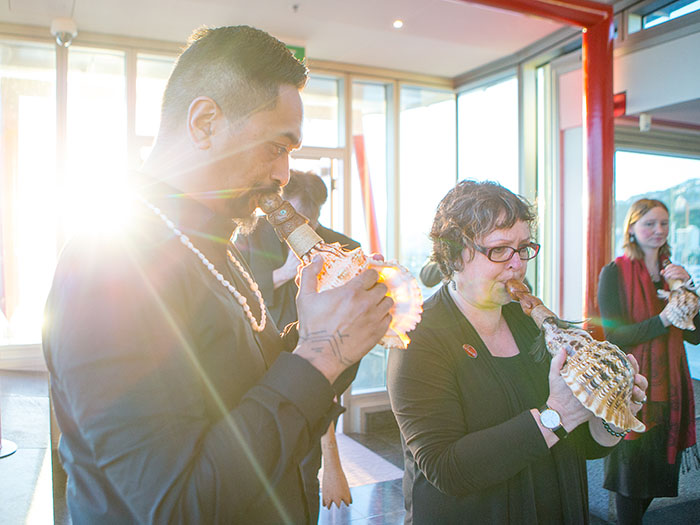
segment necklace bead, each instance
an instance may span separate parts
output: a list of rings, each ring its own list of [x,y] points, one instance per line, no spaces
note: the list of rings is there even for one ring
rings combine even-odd
[[[150,209],[155,215],[159,217],[170,230],[179,238],[180,242],[196,255],[209,272],[230,292],[242,308],[253,330],[257,332],[262,332],[266,325],[266,310],[264,300],[257,284],[254,280],[248,273],[240,262],[236,259],[231,251],[227,249],[227,255],[231,261],[247,282],[250,289],[257,299],[260,307],[261,315],[260,322],[258,323],[247,303],[247,299],[227,280],[195,245],[191,241],[188,236],[181,232],[169,218],[158,208],[153,205],[141,196],[137,196],[137,199]]]

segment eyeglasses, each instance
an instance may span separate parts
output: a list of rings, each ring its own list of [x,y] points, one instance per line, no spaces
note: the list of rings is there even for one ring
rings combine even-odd
[[[540,249],[540,244],[534,243],[529,243],[517,249],[508,246],[484,247],[474,244],[477,250],[485,255],[490,261],[500,263],[509,261],[517,251],[520,260],[530,260],[537,256]]]

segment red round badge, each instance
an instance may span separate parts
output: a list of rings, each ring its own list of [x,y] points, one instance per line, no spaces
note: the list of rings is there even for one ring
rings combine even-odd
[[[464,343],[463,348],[465,352],[466,352],[468,356],[472,358],[476,358],[478,354],[477,353],[476,349],[472,346]]]

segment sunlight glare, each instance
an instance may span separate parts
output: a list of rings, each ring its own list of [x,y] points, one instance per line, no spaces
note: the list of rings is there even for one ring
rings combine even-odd
[[[131,203],[133,192],[125,181],[102,179],[93,180],[89,182],[82,178],[82,183],[74,184],[68,194],[63,200],[65,215],[66,230],[72,234],[87,233],[95,233],[114,234],[124,229],[129,223]]]

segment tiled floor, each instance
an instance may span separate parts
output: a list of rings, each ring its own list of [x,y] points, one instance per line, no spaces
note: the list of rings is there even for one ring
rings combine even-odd
[[[65,500],[65,474],[58,461],[56,453],[51,454],[49,435],[49,409],[47,377],[46,373],[0,371],[0,412],[3,436],[15,442],[20,447],[14,454],[0,460],[0,524],[5,525],[35,524],[42,525],[53,523],[60,525],[70,525],[71,521],[66,511]],[[323,524],[390,525],[402,523],[404,513],[400,478],[352,487],[353,504],[349,507],[322,509],[319,522]],[[402,467],[397,429],[394,438],[387,433],[365,436],[366,441],[375,445],[377,454],[399,468]],[[366,458],[360,458],[361,468],[371,474],[372,460],[376,455],[368,451]],[[383,473],[377,471],[380,480]],[[364,448],[356,445],[355,450]]]
[[[388,481],[351,488],[353,503],[349,507],[345,506],[339,509],[334,507],[330,510],[322,509],[320,513],[319,524],[323,525],[338,524],[367,525],[397,525],[403,523],[404,513],[401,479]]]
[[[26,372],[13,372],[1,371],[0,376],[0,413],[3,438],[11,440],[19,446],[15,453],[0,460],[0,522],[10,525],[21,524],[44,524],[53,522],[53,507],[51,461],[49,438],[49,413],[48,392],[46,374]]]
[[[56,523],[62,525],[71,523],[65,512],[65,476],[54,456],[52,465],[49,441],[49,411],[46,373],[0,371],[0,405],[3,437],[17,443],[20,449],[11,456],[0,459],[0,524],[8,525]],[[402,523],[404,514],[400,479],[352,487],[353,504],[349,507],[321,511],[319,524],[390,525]],[[700,524],[700,472],[696,471],[681,476],[679,498],[661,498],[654,501],[644,520],[645,525]],[[399,437],[397,428],[389,428],[370,434],[353,434],[349,436],[375,453],[367,456],[376,458],[375,454],[397,467],[403,467]],[[589,462],[589,496],[591,504],[591,520],[594,525],[613,523],[609,493],[601,488],[602,460]],[[696,407],[700,414],[700,382],[695,381]]]
[[[393,427],[395,428],[367,434],[351,433],[346,434],[350,437],[397,467],[403,470],[403,458],[398,427]]]

